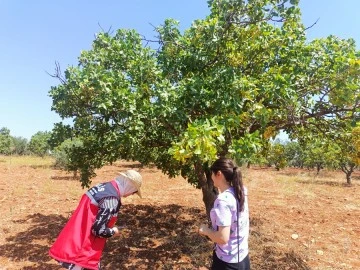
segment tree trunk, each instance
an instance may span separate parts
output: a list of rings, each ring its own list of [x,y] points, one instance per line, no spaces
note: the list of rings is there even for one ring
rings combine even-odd
[[[352,172],[348,172],[346,175],[347,184],[350,185],[351,185],[351,176]]]
[[[212,208],[217,195],[218,194],[213,182],[211,178],[211,172],[209,172],[205,173],[203,169],[202,164],[196,162],[195,167],[195,171],[199,180],[199,183],[202,191],[203,197],[203,201],[205,205],[207,217],[209,221],[210,219],[210,211]]]
[[[346,180],[348,185],[351,185],[352,183],[352,178],[351,176],[354,171],[355,165],[355,163],[350,163],[348,168],[346,164],[344,164],[341,166],[341,170],[346,174]]]
[[[353,184],[352,183],[351,179],[352,180],[351,176],[354,171],[355,165],[356,164],[352,163],[349,166],[348,173],[347,171],[346,176],[347,184],[349,185]]]

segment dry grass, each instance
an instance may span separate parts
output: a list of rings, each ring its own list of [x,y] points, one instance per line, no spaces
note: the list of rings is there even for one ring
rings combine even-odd
[[[249,190],[249,198],[251,217],[250,255],[253,269],[257,270],[276,269],[360,269],[360,185],[356,174],[353,186],[349,187],[345,185],[344,173],[336,172],[322,172],[316,177],[315,172],[290,169],[278,172],[271,169],[251,168],[243,171],[245,183]],[[206,219],[200,190],[195,189],[180,177],[174,179],[170,179],[154,168],[140,168],[144,178],[143,199],[132,196],[124,199],[118,222],[126,227],[121,238],[110,239],[107,244],[103,260],[106,269],[206,269],[210,266],[211,243],[196,233],[198,225]],[[77,180],[73,179],[72,175],[51,168],[52,159],[46,159],[15,157],[0,157],[0,212],[2,216],[0,220],[0,270],[33,269],[59,269],[55,262],[47,255],[48,249],[65,223],[84,191]],[[110,180],[120,171],[130,168],[140,169],[137,163],[118,162],[112,166],[106,166],[97,172],[98,176],[93,179],[94,183]],[[292,238],[292,234],[298,234],[297,240]]]
[[[0,164],[5,165],[9,167],[14,167],[18,168],[20,166],[36,168],[38,167],[43,168],[47,168],[51,167],[54,163],[54,159],[51,157],[45,156],[47,157],[27,156],[0,156]]]

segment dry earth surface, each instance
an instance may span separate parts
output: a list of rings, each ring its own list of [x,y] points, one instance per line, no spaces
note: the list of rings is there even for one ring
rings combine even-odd
[[[245,184],[249,190],[249,203],[251,214],[250,256],[253,270],[294,269],[360,269],[360,188],[359,173],[355,173],[352,187],[345,185],[344,174],[340,172],[322,172],[317,177],[313,171],[290,169],[278,172],[270,168],[252,168],[243,170]],[[133,168],[141,171],[144,181],[143,200],[134,196],[123,199],[123,205],[117,224],[126,226],[121,237],[109,239],[103,257],[104,270],[133,269],[209,269],[212,243],[197,234],[197,226],[206,220],[201,191],[194,188],[181,178],[170,179],[155,168],[142,168],[136,163],[118,162],[110,166],[106,166],[97,171],[97,175],[93,180],[93,184],[110,180],[122,170]],[[52,159],[0,157],[0,270],[33,269],[59,269],[55,261],[48,256],[48,250],[76,206],[80,197],[84,191],[77,180],[71,174],[51,168]]]

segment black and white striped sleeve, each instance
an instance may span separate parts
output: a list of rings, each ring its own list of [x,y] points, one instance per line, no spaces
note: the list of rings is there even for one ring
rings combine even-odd
[[[92,226],[91,230],[93,235],[98,236],[96,237],[108,238],[114,235],[115,231],[111,228],[107,227],[107,225],[111,218],[115,213],[119,203],[119,200],[115,197],[107,197],[102,200],[99,204],[99,210],[97,214],[96,219]]]

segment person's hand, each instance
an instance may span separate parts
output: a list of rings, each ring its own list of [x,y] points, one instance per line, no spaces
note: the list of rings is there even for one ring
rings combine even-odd
[[[209,230],[211,229],[209,229],[207,224],[201,224],[199,228],[199,234],[203,235],[207,235]]]
[[[114,233],[115,231],[114,235],[124,235],[124,234],[120,232],[122,231],[127,228],[125,227],[127,226],[115,226],[111,228],[114,230]]]
[[[116,235],[120,235],[120,231],[119,228],[114,226],[112,229],[113,229],[115,233],[113,234]]]

